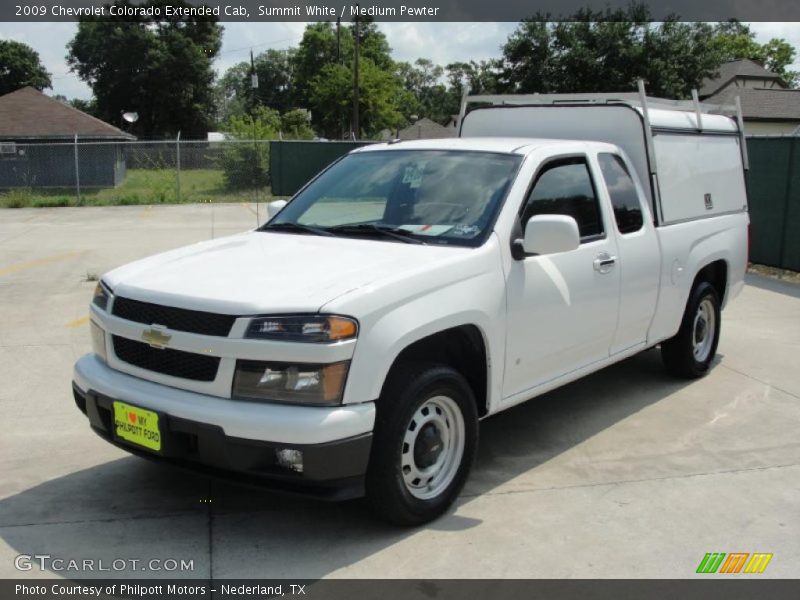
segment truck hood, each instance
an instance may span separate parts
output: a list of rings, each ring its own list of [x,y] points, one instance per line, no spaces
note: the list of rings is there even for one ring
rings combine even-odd
[[[102,279],[116,295],[152,303],[210,312],[239,315],[288,312],[315,312],[333,299],[386,278],[396,279],[404,274],[419,273],[421,265],[433,266],[463,257],[471,249],[459,247],[407,244],[399,242],[280,233],[248,232],[181,248],[136,261],[107,273]]]

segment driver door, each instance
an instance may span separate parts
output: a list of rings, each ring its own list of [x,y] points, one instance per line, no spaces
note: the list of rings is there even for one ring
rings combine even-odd
[[[592,169],[586,155],[552,160],[539,170],[520,212],[521,228],[531,216],[539,214],[561,214],[575,217],[581,237],[581,245],[577,250],[549,255],[532,255],[513,262],[507,280],[507,329],[506,366],[503,390],[504,399],[530,391],[554,379],[608,357],[617,322],[620,277],[615,236],[608,223],[605,207],[600,202]]]

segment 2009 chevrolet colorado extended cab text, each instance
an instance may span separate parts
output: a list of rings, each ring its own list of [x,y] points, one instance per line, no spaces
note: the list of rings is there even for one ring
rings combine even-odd
[[[720,335],[720,309],[741,290],[747,261],[747,219],[741,126],[725,116],[656,107],[643,96],[640,104],[629,100],[539,104],[496,102],[465,115],[460,138],[380,144],[359,148],[321,173],[257,230],[170,251],[113,270],[102,278],[91,305],[92,352],[76,362],[73,387],[76,401],[98,435],[131,452],[337,499],[366,495],[374,509],[396,523],[417,524],[438,516],[452,503],[464,483],[476,453],[479,420],[660,343],[666,368],[680,376],[699,377],[711,368]]]

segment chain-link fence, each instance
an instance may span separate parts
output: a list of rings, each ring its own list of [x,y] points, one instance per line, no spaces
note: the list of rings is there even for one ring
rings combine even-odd
[[[72,142],[0,143],[0,207],[151,204],[156,203],[264,201],[271,196],[269,170],[269,140],[182,141],[83,141],[79,139]]]

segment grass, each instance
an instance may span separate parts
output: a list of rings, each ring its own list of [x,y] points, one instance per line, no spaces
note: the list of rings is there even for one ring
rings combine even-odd
[[[84,206],[99,206],[220,202],[247,202],[255,200],[255,189],[229,190],[225,188],[222,170],[210,169],[200,169],[184,170],[180,171],[180,199],[178,195],[176,172],[174,169],[130,169],[122,185],[115,188],[91,189],[82,190],[80,203],[74,189],[40,189],[24,188],[11,190],[0,194],[0,208]],[[264,201],[270,196],[269,191],[262,189],[259,193],[259,200]]]
[[[748,266],[748,271],[772,278],[800,284],[800,272],[779,268],[757,264],[750,263]]]

